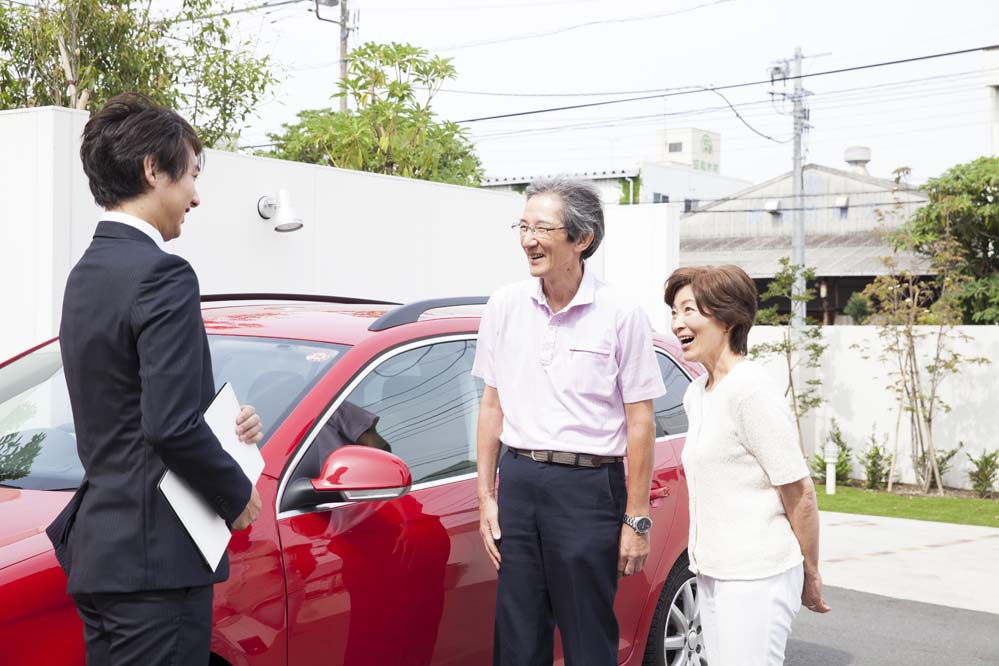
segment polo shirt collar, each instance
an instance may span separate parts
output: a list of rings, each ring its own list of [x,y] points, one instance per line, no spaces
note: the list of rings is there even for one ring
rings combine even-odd
[[[574,307],[593,303],[597,284],[595,275],[587,267],[585,261],[583,263],[583,276],[577,292],[566,307],[565,312]],[[531,297],[540,305],[548,306],[547,299],[543,291],[543,283],[542,278],[537,278],[535,282],[535,286]]]

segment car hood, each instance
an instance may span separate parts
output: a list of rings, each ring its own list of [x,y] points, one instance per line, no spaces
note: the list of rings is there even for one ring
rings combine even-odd
[[[0,487],[0,569],[7,567],[52,549],[52,545],[45,533],[45,529],[68,502],[72,496],[71,492],[27,490]]]

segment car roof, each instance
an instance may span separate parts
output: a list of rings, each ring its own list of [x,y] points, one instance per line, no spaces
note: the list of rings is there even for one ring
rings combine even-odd
[[[420,327],[405,337],[417,338],[427,334],[475,332],[482,313],[485,297],[458,297],[450,299],[435,299],[404,304],[329,296],[290,295],[234,295],[203,296],[202,312],[208,334],[294,339],[355,346],[368,339],[408,326]],[[678,345],[673,335],[655,332],[653,336],[657,344],[664,348],[678,361],[696,374],[700,373],[698,366],[684,362]],[[482,303],[473,306],[469,302]]]
[[[205,297],[201,307],[207,333],[214,334],[307,340],[329,343],[355,345],[381,332],[370,328],[392,312],[398,313],[404,306],[377,301],[365,302],[334,302],[325,297],[287,296],[258,298],[235,295],[225,299],[214,296]],[[410,304],[410,315],[388,322],[388,328],[444,319],[454,320],[454,330],[476,331],[482,306],[449,305],[424,311],[417,307],[414,313]]]

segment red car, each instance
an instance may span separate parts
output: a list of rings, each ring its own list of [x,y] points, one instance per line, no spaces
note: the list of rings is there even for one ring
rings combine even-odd
[[[203,299],[216,383],[231,382],[241,402],[256,406],[267,429],[261,446],[266,466],[258,485],[264,508],[252,528],[234,534],[230,545],[231,577],[215,591],[212,664],[398,666],[491,664],[496,574],[479,537],[476,491],[476,420],[483,384],[469,374],[475,351],[480,299],[447,299],[401,305],[341,298],[273,295],[233,295]],[[84,664],[81,626],[44,529],[67,501],[82,477],[57,339],[0,364],[0,659],[5,665]],[[680,456],[688,423],[681,404],[685,388],[701,369],[683,363],[675,343],[656,336],[657,355],[668,393],[656,402],[656,466],[652,484],[653,552],[641,574],[623,579],[615,602],[621,629],[620,664],[703,664],[695,584],[687,568],[687,496]]]

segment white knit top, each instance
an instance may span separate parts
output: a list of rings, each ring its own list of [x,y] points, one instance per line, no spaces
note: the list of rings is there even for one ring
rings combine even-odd
[[[689,429],[682,458],[688,484],[690,523],[688,551],[691,571],[714,578],[728,580],[760,579],[781,573],[803,561],[799,544],[791,528],[776,487],[808,477],[809,471],[801,454],[792,415],[784,398],[760,365],[745,359],[733,367],[721,381],[706,392],[707,373],[697,378],[689,387],[683,400],[689,421]]]

